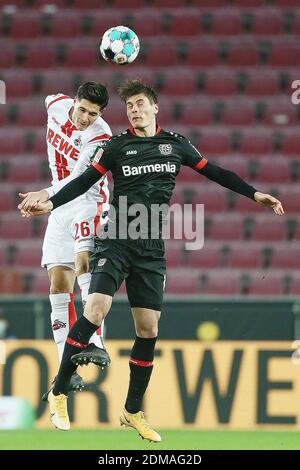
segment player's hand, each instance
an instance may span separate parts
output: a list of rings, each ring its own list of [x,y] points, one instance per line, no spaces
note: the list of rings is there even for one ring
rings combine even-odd
[[[53,205],[52,201],[48,200],[46,202],[42,202],[37,204],[29,210],[26,210],[20,209],[22,216],[23,217],[27,218],[31,216],[36,216],[43,215],[49,213],[53,209]]]
[[[272,208],[277,215],[284,215],[284,210],[280,201],[271,195],[259,192],[256,192],[254,195],[255,201],[260,203],[267,207],[268,207]]]
[[[18,207],[21,211],[22,212],[31,212],[29,211],[37,205],[37,204],[42,203],[47,201],[49,197],[48,192],[45,190],[39,190],[41,191],[24,193],[19,193],[19,197],[24,200],[18,205]]]

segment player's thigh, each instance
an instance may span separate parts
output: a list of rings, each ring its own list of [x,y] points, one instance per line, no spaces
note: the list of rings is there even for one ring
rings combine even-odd
[[[82,251],[78,253],[75,253],[75,268],[76,276],[80,276],[81,274],[88,273],[89,271],[89,260],[91,253],[90,251]]]
[[[161,266],[156,266],[158,269],[150,271],[146,270],[138,272],[134,271],[130,273],[126,280],[126,286],[129,303],[132,309],[137,308],[152,310],[160,312],[162,307],[165,282],[165,267],[163,262]]]
[[[52,294],[73,292],[76,276],[74,270],[67,266],[59,265],[51,267],[51,264],[48,271],[48,275],[50,283],[50,293]]]
[[[54,265],[74,263],[74,240],[71,235],[69,229],[64,222],[62,215],[53,213],[49,218],[47,227],[44,238],[42,252],[43,252],[41,264],[44,267],[50,264],[56,264]]]
[[[161,313],[161,311],[144,308],[136,307],[131,309],[134,321],[136,334],[140,337],[148,338],[152,338],[158,336],[158,323]]]
[[[110,295],[112,298],[121,285],[125,277],[128,273],[129,267],[128,261],[126,255],[126,250],[123,245],[116,240],[110,240],[106,239],[104,240],[98,240],[96,246],[95,252],[90,256],[90,269],[92,276],[89,290],[89,294],[99,293]]]

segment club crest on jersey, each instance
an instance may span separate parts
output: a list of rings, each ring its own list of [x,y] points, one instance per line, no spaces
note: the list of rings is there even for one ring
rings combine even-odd
[[[170,144],[160,144],[159,146],[159,150],[162,155],[170,155],[172,152],[172,145]]]
[[[81,136],[80,136],[74,140],[74,145],[78,147],[81,147],[82,145],[82,143]]]
[[[101,258],[103,259],[99,259],[98,264],[99,267],[105,266],[103,265],[106,263],[107,259],[105,258]]]

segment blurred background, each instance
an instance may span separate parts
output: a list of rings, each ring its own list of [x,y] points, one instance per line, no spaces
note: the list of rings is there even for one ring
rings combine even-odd
[[[73,96],[81,83],[92,79],[106,83],[112,98],[103,116],[116,134],[128,126],[125,110],[116,93],[117,86],[128,78],[140,78],[155,87],[160,97],[159,123],[163,128],[185,134],[208,160],[234,171],[261,191],[271,193],[282,201],[286,214],[280,218],[246,198],[219,187],[189,169],[183,169],[178,177],[173,202],[205,204],[205,246],[201,251],[185,251],[185,240],[167,242],[168,273],[165,306],[161,321],[161,340],[195,340],[199,348],[205,347],[205,341],[287,341],[282,347],[285,351],[300,333],[298,324],[300,285],[300,137],[299,130],[300,108],[296,101],[292,102],[293,82],[300,79],[300,0],[11,0],[0,0],[0,79],[6,83],[6,104],[0,104],[0,295],[1,317],[7,317],[7,335],[22,339],[51,339],[47,272],[40,267],[42,241],[47,218],[22,219],[16,210],[18,193],[49,186],[50,178],[45,143],[46,121],[44,96],[60,92]],[[99,55],[100,38],[106,29],[117,24],[129,26],[139,35],[142,50],[135,62],[128,66],[116,66],[105,62]],[[113,340],[132,339],[133,331],[123,286],[107,322],[107,338]]]

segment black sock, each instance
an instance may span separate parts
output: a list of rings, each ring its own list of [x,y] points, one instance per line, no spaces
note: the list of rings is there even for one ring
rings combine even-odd
[[[137,336],[131,353],[129,364],[130,368],[130,379],[127,397],[125,405],[125,409],[130,413],[136,413],[141,410],[143,397],[147,388],[153,368],[153,362],[155,345],[157,338],[141,338]]]
[[[93,324],[82,315],[75,323],[69,332],[69,334],[65,344],[63,355],[59,370],[53,390],[53,394],[57,395],[61,393],[67,395],[69,386],[70,380],[77,367],[76,365],[71,362],[71,357],[75,354],[79,353],[87,347],[89,340],[92,335],[98,328],[98,326]]]

